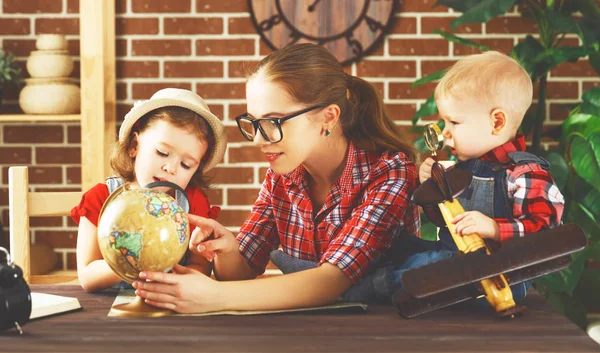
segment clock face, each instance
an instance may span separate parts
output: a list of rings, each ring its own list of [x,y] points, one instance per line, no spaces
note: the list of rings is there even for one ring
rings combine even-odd
[[[391,26],[397,6],[397,0],[248,0],[249,10],[255,27],[268,46],[275,50],[292,43],[310,42],[324,46],[343,64],[357,61],[376,47]]]

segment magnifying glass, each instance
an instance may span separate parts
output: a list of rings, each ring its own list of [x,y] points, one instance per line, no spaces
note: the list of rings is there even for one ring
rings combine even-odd
[[[436,155],[437,157],[437,151],[439,151],[443,148],[444,144],[444,137],[442,136],[442,132],[437,124],[434,123],[430,123],[425,126],[424,131],[424,142],[428,149],[432,152],[432,156],[437,160]]]

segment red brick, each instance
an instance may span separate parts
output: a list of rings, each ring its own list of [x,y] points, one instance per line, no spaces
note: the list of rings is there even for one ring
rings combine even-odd
[[[79,8],[80,10],[79,4],[80,0],[67,0],[67,13],[79,13]],[[127,0],[115,0],[115,13],[118,14],[122,14],[126,12],[127,4]]]
[[[81,182],[81,168],[79,167],[67,167],[66,174],[67,179],[66,182],[68,184],[80,184]]]
[[[191,9],[190,1],[176,1],[148,0],[131,0],[131,11],[135,13],[189,13]]]
[[[36,192],[68,192],[81,191],[81,188],[77,186],[64,186],[58,187],[54,185],[49,185],[47,186],[36,186],[35,189]],[[69,216],[64,216],[67,217]]]
[[[30,217],[29,219],[30,223],[30,227],[62,227],[63,221],[63,217]]]
[[[23,18],[0,18],[0,35],[22,35],[30,33],[30,20]]]
[[[436,0],[423,0],[419,1],[411,0],[399,0],[400,5],[399,7],[401,12],[448,12],[448,8],[444,6],[437,6],[434,8],[432,7],[436,4]]]
[[[234,121],[235,117],[236,117],[246,112],[247,107],[246,104],[230,104],[229,107],[228,116],[229,120]]]
[[[128,0],[116,0],[115,3],[115,10],[116,14],[122,14],[127,12],[127,6]]]
[[[577,82],[547,82],[547,91],[546,93],[547,99],[579,99],[579,90]],[[539,91],[539,84],[535,84],[533,97],[537,99]]]
[[[30,164],[32,160],[32,151],[30,147],[0,147],[0,164],[8,164],[12,165],[19,164]]]
[[[269,54],[273,52],[273,48],[272,50],[261,38],[259,41],[259,55],[264,56]]]
[[[198,78],[211,77],[223,77],[224,73],[223,62],[219,61],[166,61],[164,64],[164,77]]]
[[[75,35],[79,34],[79,18],[62,18],[58,19],[44,18],[37,18],[35,21],[35,34],[63,34],[67,35],[70,34]]]
[[[36,150],[36,164],[77,164],[81,163],[81,147],[37,147]]]
[[[243,78],[247,77],[254,72],[256,67],[259,62],[257,61],[246,60],[244,61],[230,61],[228,67],[228,76],[230,77]]]
[[[389,33],[396,34],[417,34],[417,19],[414,17],[396,17],[394,21],[393,25]]]
[[[63,180],[62,175],[62,167],[47,167],[29,166],[29,184],[62,184]],[[2,167],[3,180],[8,180],[8,167]]]
[[[68,126],[67,129],[67,141],[69,144],[76,143],[80,143],[81,141],[81,130],[80,126]]]
[[[423,77],[441,70],[447,69],[451,66],[457,61],[453,60],[437,60],[431,61],[427,60],[423,60],[421,63],[421,73],[422,77]]]
[[[198,83],[196,86],[196,92],[200,95],[206,99],[241,99],[245,98],[245,83],[224,83],[221,82],[217,83]]]
[[[250,214],[249,209],[248,211],[244,210],[227,210],[223,209],[220,213],[218,218],[220,223],[226,227],[235,226],[240,226],[243,224]]]
[[[221,120],[224,120],[224,106],[221,104],[216,104],[212,103],[214,104],[210,104],[209,108],[212,113],[218,118]]]
[[[228,191],[228,196],[227,200],[228,205],[253,205],[257,198],[259,193],[260,189],[256,188],[248,189],[231,189],[231,187]]]
[[[378,61],[372,60],[366,61],[362,60],[357,65],[357,76],[364,77],[416,77],[416,63],[413,61]]]
[[[132,40],[132,55],[137,56],[187,56],[191,55],[191,41],[185,39],[177,40]]]
[[[433,92],[435,88],[436,83],[428,83],[424,85],[411,89],[412,83],[404,83],[391,82],[389,85],[389,99],[427,99]]]
[[[431,34],[434,29],[438,29],[449,32],[453,32],[457,34],[461,34],[482,33],[482,24],[478,23],[472,23],[460,25],[456,30],[452,31],[450,23],[458,17],[421,17],[421,34]]]
[[[166,88],[179,88],[184,89],[191,90],[191,83],[132,83],[132,99],[139,100],[144,100],[148,99],[155,93],[159,90]]]
[[[241,134],[237,125],[233,126],[226,126],[226,130],[228,138],[228,142],[230,143],[239,142],[245,142],[249,141],[245,139]]]
[[[199,56],[222,55],[229,55],[233,56],[238,55],[254,55],[255,51],[255,40],[251,39],[232,39],[222,40],[224,39],[206,40],[196,40],[196,54]]]
[[[164,18],[164,34],[223,34],[223,19],[219,18]]]
[[[49,245],[53,248],[75,248],[76,246],[77,231],[64,231],[54,230],[50,231],[44,230],[36,230],[35,233],[36,242],[44,243]]]
[[[76,254],[75,252],[68,252],[66,255],[67,260],[67,264],[66,269],[69,270],[75,270],[77,269]]]
[[[155,78],[159,76],[159,63],[156,61],[133,61],[117,60],[116,65],[116,73],[117,77],[122,78]]]
[[[213,188],[209,188],[206,192],[207,198],[208,198],[211,205],[222,205],[223,203],[223,190],[212,187]]]
[[[30,126],[4,126],[3,133],[4,143],[62,143],[64,139],[63,126],[33,125]]]
[[[551,72],[551,77],[580,77],[585,78],[598,76],[593,68],[590,64],[588,60],[579,60],[575,63],[569,62],[565,62],[554,68]]]
[[[416,112],[416,104],[385,104],[385,109],[388,115],[392,120],[397,121],[410,121]]]
[[[582,91],[582,92],[586,92],[588,90],[592,88],[599,87],[600,87],[600,81],[596,81],[592,82],[583,82]]]
[[[35,40],[28,40],[22,39],[17,40],[5,39],[3,41],[3,50],[13,53],[16,56],[22,56],[24,57],[29,56],[31,51],[36,50],[35,45]]]
[[[123,82],[120,82],[116,84],[116,98],[120,100],[124,100],[128,98],[127,85],[127,84]]]
[[[261,152],[260,148],[256,147],[253,145],[247,145],[249,146],[233,147],[229,147],[229,163],[252,162],[266,162],[265,155]]]
[[[8,188],[0,188],[0,205],[4,206],[8,206],[9,202],[9,195]]]
[[[564,121],[568,117],[570,109],[564,105],[568,105],[565,103],[552,103],[551,102],[550,107],[549,117],[551,121]],[[576,104],[579,102],[575,101],[574,101],[570,104]]]
[[[131,35],[135,34],[144,35],[159,34],[159,20],[156,18],[116,18],[115,29],[116,35]]]
[[[215,182],[219,184],[249,184],[253,183],[254,169],[249,167],[234,167],[230,168],[224,167],[217,167],[209,173],[214,177]]]
[[[212,0],[202,0],[200,1],[196,1],[196,11],[199,13],[203,13],[220,12],[224,13],[243,12],[248,12],[247,3],[246,1],[234,1]]]
[[[68,47],[67,49],[70,55],[74,57],[80,56],[80,43],[78,39],[74,39],[76,40],[68,40]]]
[[[392,55],[417,56],[447,56],[449,53],[449,47],[448,42],[444,39],[389,39],[389,54]]]
[[[228,34],[255,34],[256,32],[251,20],[250,17],[231,17],[228,21]]]
[[[60,13],[62,10],[62,0],[26,0],[28,1],[20,0],[3,0],[2,5],[3,13]]]
[[[268,168],[269,167],[262,167],[260,168],[259,169],[259,180],[260,180],[262,184],[262,182],[264,179],[266,175]]]
[[[538,33],[537,26],[533,20],[527,19],[520,16],[518,17],[497,17],[492,19],[486,23],[486,33],[491,34],[523,34]]]
[[[473,41],[480,44],[487,46],[493,49],[507,54],[511,51],[514,46],[512,39],[498,38],[492,39],[474,39]],[[481,52],[477,49],[460,44],[454,43],[454,55],[460,56],[465,55],[477,54]]]
[[[81,0],[67,0],[67,13],[79,13],[79,1]]]
[[[128,54],[128,44],[127,40],[121,39],[117,39],[116,42],[115,46],[116,54],[117,57],[127,56]]]

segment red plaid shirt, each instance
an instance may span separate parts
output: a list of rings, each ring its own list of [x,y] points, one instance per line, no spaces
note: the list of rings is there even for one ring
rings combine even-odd
[[[536,163],[532,163],[516,166],[512,165],[508,153],[526,150],[525,140],[523,134],[518,134],[515,139],[495,148],[479,158],[486,161],[496,162],[507,166],[507,192],[510,200],[513,204],[513,219],[503,218],[494,218],[500,229],[500,240],[503,241],[560,225],[564,208],[564,198],[549,173]],[[428,218],[437,223],[439,212],[425,209]]]
[[[409,161],[403,153],[384,152],[380,154],[359,150],[350,142],[346,166],[340,177],[328,194],[322,208],[314,215],[308,190],[307,173],[302,165],[287,175],[278,175],[269,169],[250,216],[243,225],[237,238],[240,245],[240,251],[252,267],[262,273],[268,263],[270,252],[281,245],[283,251],[297,258],[321,263],[328,262],[337,266],[355,283],[362,278],[369,265],[376,261],[392,244],[392,230],[401,225],[408,234],[419,236],[420,220],[417,206],[409,201],[418,181],[414,163]]]

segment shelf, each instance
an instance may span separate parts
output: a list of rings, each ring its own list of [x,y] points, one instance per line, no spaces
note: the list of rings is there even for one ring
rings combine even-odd
[[[80,121],[81,119],[81,114],[61,115],[42,115],[20,114],[0,114],[0,122],[59,122]]]

